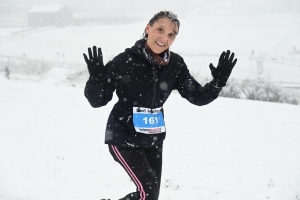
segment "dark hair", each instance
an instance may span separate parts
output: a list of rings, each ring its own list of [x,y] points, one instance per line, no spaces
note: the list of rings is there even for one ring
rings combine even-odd
[[[154,23],[163,18],[167,18],[171,20],[173,22],[178,26],[178,31],[180,26],[180,21],[178,19],[176,14],[171,11],[169,11],[163,10],[165,11],[161,11],[157,13],[150,19],[149,24],[151,26],[153,26]],[[148,35],[147,33],[146,35],[146,29],[145,29],[142,37],[143,39],[147,39]]]

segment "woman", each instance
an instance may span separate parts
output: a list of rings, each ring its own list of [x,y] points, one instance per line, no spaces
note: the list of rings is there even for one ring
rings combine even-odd
[[[98,107],[105,106],[112,98],[115,90],[119,100],[114,106],[109,116],[106,129],[105,138],[105,143],[108,144],[109,150],[115,161],[121,164],[135,184],[137,188],[136,192],[130,193],[121,200],[157,200],[159,196],[160,185],[161,181],[163,143],[166,133],[163,111],[163,105],[166,101],[173,90],[177,90],[183,98],[187,99],[191,103],[200,106],[208,104],[218,97],[219,93],[224,86],[237,60],[234,60],[234,52],[230,56],[230,51],[223,52],[220,57],[217,69],[210,63],[210,68],[212,72],[213,80],[203,87],[191,76],[183,58],[169,49],[175,40],[178,34],[180,26],[180,22],[174,13],[167,11],[161,11],[152,18],[147,25],[144,32],[143,39],[137,41],[133,47],[127,49],[118,55],[104,66],[102,58],[102,53],[100,48],[93,47],[93,51],[89,48],[89,58],[84,54],[90,75],[85,88],[85,95],[92,107]]]

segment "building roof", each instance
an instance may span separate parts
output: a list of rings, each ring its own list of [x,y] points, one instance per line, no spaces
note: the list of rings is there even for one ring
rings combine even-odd
[[[45,5],[41,6],[35,6],[31,8],[28,12],[31,13],[38,13],[53,12],[57,12],[65,6],[63,5]]]

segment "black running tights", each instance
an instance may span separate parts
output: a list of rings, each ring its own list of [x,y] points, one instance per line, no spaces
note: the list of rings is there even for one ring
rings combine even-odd
[[[113,145],[109,145],[109,150],[115,161],[119,163],[125,170],[137,187],[136,192],[131,193],[120,199],[121,200],[158,200],[161,180],[162,162],[162,145],[150,148],[119,148]]]

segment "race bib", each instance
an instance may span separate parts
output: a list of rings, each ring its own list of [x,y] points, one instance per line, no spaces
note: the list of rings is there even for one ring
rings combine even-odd
[[[136,132],[147,134],[156,134],[160,133],[165,132],[165,124],[161,109],[162,108],[155,108],[155,109],[140,107],[133,107],[133,122]]]

